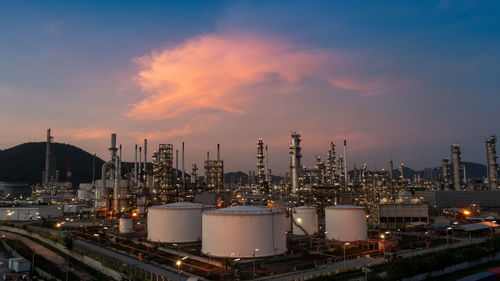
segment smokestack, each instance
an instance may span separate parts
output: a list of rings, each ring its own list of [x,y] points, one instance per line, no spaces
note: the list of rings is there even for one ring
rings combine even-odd
[[[191,182],[191,184],[196,184],[197,182],[197,173],[198,169],[196,164],[192,164]]]
[[[400,174],[400,180],[401,180],[405,179],[404,170],[404,164],[400,164],[399,170]]]
[[[94,189],[95,185],[95,163],[96,153],[93,153],[92,168],[92,186]]]
[[[138,146],[139,145],[135,144],[135,152],[134,169],[134,181],[136,185],[138,181],[137,162],[138,158]]]
[[[452,144],[450,148],[451,150],[451,155],[453,171],[453,176],[454,190],[461,190],[462,186],[461,169],[461,155],[460,148],[459,144]]]
[[[142,170],[143,172],[142,167],[142,147],[139,147],[139,153],[138,170],[138,174],[139,180],[142,180]]]
[[[113,207],[113,211],[117,214],[120,210],[119,200],[120,194],[120,179],[121,177],[120,172],[118,167],[120,166],[120,158],[118,155],[115,159],[115,174],[114,178],[115,178],[114,184],[113,195],[113,202],[114,200]]]
[[[72,181],[72,166],[71,164],[67,164],[66,180],[67,183],[71,183]]]
[[[182,182],[184,194],[184,196],[186,195],[186,191],[185,178],[185,169],[184,165],[185,161],[184,154],[185,156],[185,145],[183,141],[182,143]]]
[[[266,144],[265,149],[266,155],[265,155],[267,171],[266,180],[268,184],[269,187],[271,184],[271,170],[269,168],[268,159],[269,161],[268,154],[268,147]]]
[[[210,159],[210,155],[208,154],[210,154],[208,150],[207,152],[207,161],[211,160]]]
[[[489,191],[490,190],[496,190],[498,186],[498,177],[497,179],[498,172],[498,168],[496,160],[496,136],[490,136],[492,137],[486,139],[487,166],[488,186]]]
[[[298,180],[301,168],[301,164],[300,162],[302,155],[301,157],[300,137],[300,133],[296,132],[291,132],[291,142],[290,146],[289,151],[291,158],[291,162],[290,166],[291,170],[292,192],[292,193],[296,194],[299,188],[299,184]]]
[[[218,142],[217,147],[217,161],[220,161],[220,145]]]
[[[122,146],[120,143],[119,148],[119,159],[121,159],[117,162],[119,163],[118,167],[118,171],[121,177],[121,166],[122,162],[121,164],[122,154]]]
[[[344,140],[344,162],[345,178],[345,188],[349,187],[348,186],[349,178],[348,174],[347,157],[347,153],[346,140]]]
[[[116,133],[112,133],[114,134],[111,134],[111,147],[109,148],[111,155],[111,161],[115,161],[117,154],[117,150],[118,150],[116,146]]]
[[[178,176],[178,157],[179,151],[180,150],[176,149],[176,162],[175,171],[176,169],[175,174],[175,180],[177,184]]]
[[[46,149],[45,169],[44,174],[44,184],[43,182],[44,187],[48,187],[50,179],[51,161],[51,142],[53,138],[51,135],[51,128],[47,129]]]
[[[146,184],[147,170],[147,139],[144,139],[144,168],[143,166],[144,172],[144,181]]]

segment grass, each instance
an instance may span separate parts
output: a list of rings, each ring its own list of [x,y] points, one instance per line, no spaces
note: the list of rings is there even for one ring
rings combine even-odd
[[[493,268],[498,267],[500,266],[500,261],[495,261],[473,267],[457,271],[456,272],[434,278],[428,279],[430,281],[452,281],[465,277],[478,273],[486,271]]]

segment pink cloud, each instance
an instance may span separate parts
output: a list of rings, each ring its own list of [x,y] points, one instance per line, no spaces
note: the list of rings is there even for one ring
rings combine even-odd
[[[57,133],[61,135],[61,136],[68,137],[75,140],[80,140],[99,139],[104,138],[108,136],[112,133],[111,131],[107,129],[97,128],[83,128],[81,129],[62,129]]]
[[[300,49],[288,43],[256,35],[210,34],[196,37],[177,45],[157,50],[135,60],[141,69],[136,78],[145,96],[139,102],[132,104],[127,116],[134,119],[147,120],[162,120],[184,116],[200,110],[208,110],[233,114],[245,114],[247,104],[265,98],[268,93],[256,92],[251,96],[238,89],[270,81],[278,81],[284,90],[294,91],[304,78],[324,79],[335,87],[357,92],[362,95],[374,95],[383,93],[392,88],[391,82],[385,79],[368,78],[364,75],[359,75],[353,71],[349,74],[346,65],[351,64],[352,57],[332,50],[316,49]]]

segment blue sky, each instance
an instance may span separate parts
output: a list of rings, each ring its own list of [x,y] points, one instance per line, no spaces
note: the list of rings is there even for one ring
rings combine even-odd
[[[331,138],[340,144],[345,137],[348,141],[352,164],[384,167],[389,158],[416,168],[439,165],[441,157],[449,157],[449,143],[461,143],[465,161],[484,162],[484,138],[500,132],[498,120],[500,59],[500,4],[495,1],[139,1],[7,1],[0,2],[0,123],[6,135],[0,142],[1,149],[28,141],[43,140],[45,128],[52,127],[57,141],[71,143],[107,158],[108,133],[115,132],[126,149],[125,156],[131,160],[133,145],[147,136],[152,144],[187,142],[187,161],[201,163],[206,150],[213,150],[217,142],[221,142],[228,171],[255,169],[255,142],[260,136],[270,145],[270,168],[280,173],[287,171],[289,130],[298,130],[303,133],[304,163],[312,166],[316,154],[325,155]]]

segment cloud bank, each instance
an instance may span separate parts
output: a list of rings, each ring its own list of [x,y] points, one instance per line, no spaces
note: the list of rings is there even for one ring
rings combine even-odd
[[[277,92],[276,85],[271,91],[257,92],[250,95],[240,89],[270,82],[278,83],[278,91],[282,93],[292,92],[299,87],[304,79],[324,79],[333,87],[354,92],[361,95],[376,95],[384,93],[393,88],[394,84],[379,75],[374,76],[366,75],[351,56],[333,50],[297,47],[292,44],[272,38],[254,35],[214,34],[206,34],[187,40],[180,44],[156,50],[144,56],[135,59],[140,69],[135,78],[143,92],[142,100],[132,105],[127,114],[129,118],[141,120],[163,120],[190,115],[223,112],[234,114],[244,114],[249,103],[266,98],[272,91]]]

